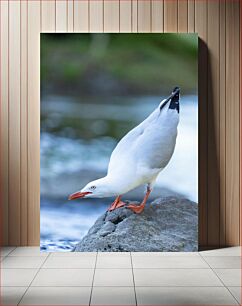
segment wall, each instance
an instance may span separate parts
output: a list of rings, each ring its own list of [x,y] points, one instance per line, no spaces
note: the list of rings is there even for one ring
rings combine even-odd
[[[39,82],[40,32],[198,32],[200,39],[199,62],[200,147],[200,177],[199,181],[200,195],[199,236],[200,246],[225,246],[238,245],[240,237],[240,195],[239,191],[240,163],[240,98],[239,86],[240,48],[240,7],[239,0],[133,0],[19,0],[1,0],[1,110],[1,179],[2,211],[3,223],[1,221],[2,243],[6,245],[39,245],[39,214],[40,126],[39,99],[40,91]]]

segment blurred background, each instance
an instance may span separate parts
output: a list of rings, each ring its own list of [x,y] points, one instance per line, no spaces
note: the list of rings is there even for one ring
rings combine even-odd
[[[198,198],[198,117],[197,84],[197,68],[198,39],[196,34],[41,34],[41,249],[49,251],[71,251],[74,245],[79,242],[96,220],[109,206],[113,199],[87,199],[72,201],[67,200],[69,194],[81,189],[87,182],[105,176],[110,155],[119,140],[131,129],[147,117],[172,90],[176,86],[181,87],[180,119],[176,149],[168,166],[160,175],[150,199],[176,193],[197,202]],[[124,199],[140,201],[144,194],[144,188],[141,187],[125,195]]]

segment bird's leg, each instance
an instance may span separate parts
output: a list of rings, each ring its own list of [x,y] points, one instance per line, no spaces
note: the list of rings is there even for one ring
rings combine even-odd
[[[147,187],[147,191],[143,200],[141,204],[139,205],[135,205],[131,204],[126,207],[130,209],[134,212],[138,214],[142,212],[143,211],[148,198],[152,190],[151,191],[150,187]]]
[[[112,211],[120,207],[122,207],[126,204],[125,203],[121,201],[121,196],[118,196],[115,200],[111,205],[108,210],[108,211]]]

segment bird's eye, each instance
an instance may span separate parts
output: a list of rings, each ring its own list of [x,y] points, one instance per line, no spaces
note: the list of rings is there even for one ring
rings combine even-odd
[[[91,186],[90,189],[92,190],[96,189],[96,186]]]

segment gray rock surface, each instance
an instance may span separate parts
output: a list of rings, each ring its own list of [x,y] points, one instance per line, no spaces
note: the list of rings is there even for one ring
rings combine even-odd
[[[131,252],[129,251],[137,252],[182,251],[197,251],[198,237],[198,205],[190,200],[176,196],[168,196],[154,200],[151,204],[147,204],[144,210],[141,214],[136,214],[126,207],[119,208],[111,212],[107,212],[100,216],[80,243],[77,244],[74,251],[79,252],[90,251]]]

